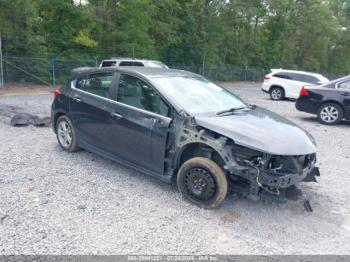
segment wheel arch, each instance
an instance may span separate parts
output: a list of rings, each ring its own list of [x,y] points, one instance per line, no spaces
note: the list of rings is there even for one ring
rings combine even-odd
[[[212,160],[220,166],[223,170],[225,173],[224,165],[225,167],[225,162],[221,154],[214,148],[210,145],[204,142],[191,142],[184,145],[179,149],[175,155],[175,169],[178,170],[181,166],[183,163],[192,158],[197,157],[205,157]]]
[[[346,112],[345,108],[344,107],[339,101],[332,99],[328,100],[326,100],[321,102],[318,108],[318,112],[320,110],[321,106],[325,105],[323,104],[331,103],[336,104],[343,110],[343,114],[347,113]]]
[[[273,87],[277,88],[281,88],[283,90],[284,94],[286,93],[285,89],[282,85],[278,84],[272,84],[269,89],[269,92],[271,92],[272,88],[275,88]]]
[[[64,115],[68,116],[67,113],[68,112],[62,111],[57,111],[57,113],[56,111],[52,120],[52,125],[55,132],[56,132],[56,126],[58,118]]]

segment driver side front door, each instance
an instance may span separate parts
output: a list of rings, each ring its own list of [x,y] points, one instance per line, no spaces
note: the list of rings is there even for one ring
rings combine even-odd
[[[138,77],[127,74],[120,75],[116,93],[112,98],[115,102],[113,106],[111,114],[116,114],[111,125],[115,138],[110,149],[113,154],[127,162],[131,165],[157,175],[164,173],[164,161],[168,131],[171,120],[170,114],[171,108],[154,88],[144,80]]]

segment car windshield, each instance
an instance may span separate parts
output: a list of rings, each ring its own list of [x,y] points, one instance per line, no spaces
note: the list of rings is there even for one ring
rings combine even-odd
[[[178,76],[176,77],[161,77],[152,79],[156,86],[174,100],[177,105],[187,112],[192,114],[209,113],[214,113],[234,108],[241,108],[247,106],[241,99],[224,89],[202,77],[192,76]]]

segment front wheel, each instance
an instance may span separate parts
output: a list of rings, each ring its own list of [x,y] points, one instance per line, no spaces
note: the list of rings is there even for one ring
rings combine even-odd
[[[210,209],[218,207],[222,203],[226,196],[227,192],[227,179],[223,170],[213,161],[209,159],[201,157],[196,157],[185,162],[178,171],[177,182],[178,187],[183,196],[189,201],[200,207]]]
[[[72,152],[76,151],[80,148],[77,146],[76,139],[76,135],[75,130],[71,121],[67,116],[63,115],[57,119],[56,126],[56,133],[59,144],[64,150]]]
[[[317,117],[320,123],[328,125],[333,125],[338,123],[342,120],[343,116],[343,109],[338,105],[334,103],[328,103],[321,105],[318,111]]]

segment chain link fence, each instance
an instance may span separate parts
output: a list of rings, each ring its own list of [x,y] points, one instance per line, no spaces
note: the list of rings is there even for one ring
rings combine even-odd
[[[49,57],[30,57],[8,56],[3,56],[3,76],[6,87],[14,83],[29,84],[36,84],[52,86],[61,85],[70,75],[71,70],[78,67],[93,67],[98,66],[99,62],[98,58],[84,59],[63,58]],[[269,69],[258,67],[231,65],[220,65],[214,66],[192,65],[168,64],[170,68],[186,70],[202,75],[214,81],[262,81],[264,75],[268,73]]]
[[[61,85],[70,75],[71,70],[77,67],[81,67],[86,66],[93,67],[97,65],[96,59],[69,59],[50,57],[45,58],[31,57],[5,56],[3,58],[3,75],[5,86],[8,86],[15,83],[25,84],[23,83],[46,85],[52,86]]]
[[[270,70],[265,68],[249,66],[229,65],[221,65],[207,66],[203,67],[203,65],[194,65],[190,66],[178,65],[174,65],[169,67],[179,69],[190,71],[204,76],[214,81],[262,81],[264,76],[270,72]]]

